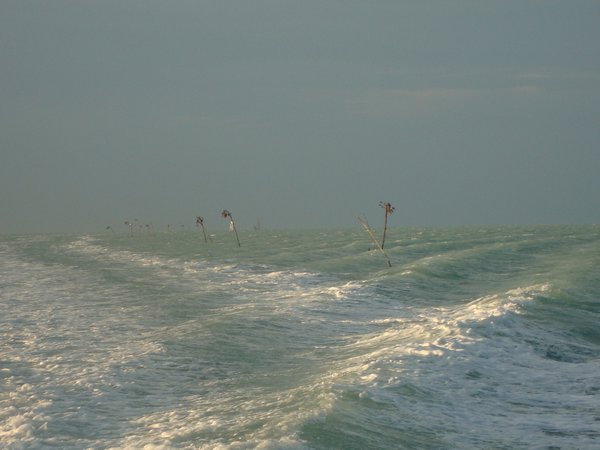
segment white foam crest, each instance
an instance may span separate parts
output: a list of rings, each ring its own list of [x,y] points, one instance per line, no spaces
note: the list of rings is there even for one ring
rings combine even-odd
[[[37,263],[24,263],[14,258],[15,266],[7,271],[6,285],[1,298],[5,314],[0,320],[0,360],[5,362],[0,372],[0,441],[5,445],[24,445],[28,442],[35,442],[53,420],[65,413],[57,413],[56,399],[60,399],[68,391],[71,398],[79,396],[82,401],[102,396],[118,387],[114,372],[114,367],[121,367],[146,355],[162,353],[164,350],[143,327],[137,324],[125,305],[121,309],[121,314],[113,314],[115,309],[103,307],[103,299],[108,298],[117,301],[127,295],[113,287],[99,284],[97,278],[75,268]]]
[[[184,260],[176,258],[166,258],[159,256],[133,252],[128,250],[120,250],[104,247],[91,237],[86,236],[66,245],[68,250],[88,255],[95,259],[124,264],[133,264],[142,268],[153,268],[158,270],[157,275],[168,277],[180,276],[187,277],[187,281],[208,281],[221,287],[227,286],[237,288],[242,292],[266,291],[279,292],[282,297],[287,297],[299,295],[308,296],[315,294],[323,280],[321,274],[304,271],[282,270],[273,270],[265,265],[220,262],[210,263],[205,260]],[[348,287],[339,287],[328,286],[320,293],[341,299]]]
[[[133,252],[128,250],[119,250],[102,246],[94,239],[88,236],[84,236],[77,240],[65,245],[65,249],[88,255],[97,259],[102,259],[106,261],[123,263],[127,262],[136,264],[142,267],[156,266],[161,267],[172,267],[180,262],[176,259],[164,258],[159,256]]]
[[[16,393],[11,396],[0,395],[0,413],[2,417],[2,443],[38,442],[45,429],[60,417],[53,399],[69,392],[70,401],[106,401],[119,403],[117,393],[134,387],[128,385],[127,369],[134,372],[139,364],[146,365],[166,350],[155,341],[162,338],[160,329],[148,330],[136,327],[134,307],[124,302],[121,307],[122,313],[115,316],[113,307],[106,309],[95,307],[97,300],[105,297],[114,302],[127,297],[115,286],[98,284],[98,277],[75,268],[28,263],[26,271],[11,271],[15,297],[20,303],[14,305],[22,321],[9,328],[3,326],[0,335],[4,343],[12,342],[19,345],[0,346],[0,358],[17,363],[16,367],[6,369],[2,391]],[[195,397],[191,396],[180,405],[147,414],[132,422],[128,437],[118,442],[98,441],[99,445],[120,448],[171,448],[183,442],[197,441],[202,436],[213,436],[208,442],[217,443],[234,428],[247,429],[243,442],[223,442],[223,448],[302,448],[302,444],[291,436],[305,421],[325,413],[334,403],[320,379],[287,391],[249,393],[241,391],[224,394],[217,381],[202,381],[207,388],[213,383],[215,392]],[[227,264],[210,268],[210,277],[234,289],[235,295],[251,304],[259,299],[271,308],[270,314],[283,313],[315,299],[322,300],[339,299],[362,286],[355,283],[341,283],[325,278],[320,274],[303,271],[271,270],[266,266]],[[109,258],[132,257],[91,245],[86,238],[81,245],[96,257],[102,254]],[[196,325],[185,322],[164,332],[172,336],[198,331]],[[241,318],[247,314],[247,304],[230,305]],[[23,378],[16,371],[20,365],[31,367],[33,372]],[[24,290],[23,283],[36,271],[35,282]],[[196,262],[188,261],[192,268]]]
[[[226,262],[209,262],[205,260],[184,260],[104,247],[91,237],[86,236],[66,245],[68,250],[88,255],[94,259],[119,264],[133,264],[138,267],[152,269],[156,277],[172,280],[177,280],[179,288],[186,285],[195,290],[200,284],[204,293],[211,290],[226,291],[241,300],[252,301],[259,297],[271,301],[281,300],[293,307],[291,300],[297,300],[304,303],[313,301],[330,300],[342,300],[355,295],[362,289],[362,285],[355,282],[341,283],[337,280],[324,277],[321,273],[302,270],[275,270],[267,265]],[[286,307],[282,302],[279,307]]]
[[[529,338],[530,332],[538,336],[538,330],[531,331],[519,317],[525,304],[552,290],[552,285],[547,283],[511,289],[503,293],[481,297],[466,304],[451,308],[429,309],[411,316],[373,321],[380,329],[351,341],[347,347],[355,355],[344,361],[344,365],[330,374],[336,378],[342,392],[360,390],[360,397],[396,407],[400,412],[410,408],[417,427],[419,421],[444,423],[449,430],[463,428],[466,422],[474,429],[483,430],[489,446],[489,442],[538,442],[541,447],[549,448],[561,441],[567,448],[577,443],[576,447],[586,448],[598,437],[596,392],[600,383],[600,361],[594,360],[576,364],[556,361],[537,353]],[[456,433],[451,431],[443,435],[451,449],[472,446],[480,434],[472,432]],[[511,430],[510,439],[502,432],[507,429]],[[439,406],[432,409],[431,402]]]
[[[538,284],[530,286],[523,288],[519,287],[515,289],[510,290],[506,292],[510,299],[517,301],[527,301],[535,299],[535,297],[548,293],[552,289],[552,285],[549,282],[544,284]]]
[[[288,390],[264,390],[255,387],[249,390],[222,391],[216,388],[205,395],[189,396],[177,408],[164,411],[155,411],[132,420],[129,426],[130,432],[113,448],[155,448],[152,446],[165,446],[169,448],[183,442],[195,442],[194,448],[211,449],[246,449],[255,448],[272,449],[279,448],[302,449],[306,446],[295,436],[303,423],[322,416],[331,410],[335,400],[319,379]],[[244,436],[244,441],[232,440],[232,429],[238,430],[237,436]]]
[[[390,377],[390,371],[395,373],[393,379],[397,379],[403,371],[404,358],[437,358],[465,352],[468,348],[488,338],[490,333],[507,333],[507,327],[512,327],[510,316],[520,314],[523,302],[531,301],[538,295],[551,289],[551,284],[544,284],[512,289],[500,295],[496,294],[478,298],[466,304],[451,308],[446,307],[430,308],[422,312],[414,309],[412,315],[406,314],[401,317],[373,320],[371,324],[378,325],[380,329],[356,339],[352,338],[348,345],[360,355],[353,364],[350,373],[357,370],[362,379],[371,381],[376,385],[382,382],[386,384]],[[359,364],[360,360],[367,362],[363,365]]]

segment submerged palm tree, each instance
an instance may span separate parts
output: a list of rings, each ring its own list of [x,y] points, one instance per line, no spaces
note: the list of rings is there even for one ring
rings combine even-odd
[[[207,241],[207,236],[205,230],[203,217],[199,216],[197,216],[196,223],[197,228],[199,225],[202,229],[203,234],[204,238],[206,244]]]
[[[381,201],[380,200],[379,206],[383,208],[384,208],[385,211],[384,228],[381,247],[383,249],[384,247],[387,228],[388,215],[393,213],[395,209],[389,202],[385,203]]]
[[[241,246],[236,228],[235,223],[231,214],[228,210],[223,210],[221,214],[223,218],[228,218],[230,222],[230,230],[233,230],[235,233],[237,242],[239,247],[241,247]]]

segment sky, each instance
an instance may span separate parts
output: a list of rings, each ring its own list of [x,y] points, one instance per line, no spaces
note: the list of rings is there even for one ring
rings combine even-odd
[[[372,0],[52,0],[0,0],[0,233],[123,230],[125,219],[158,227],[194,226],[196,215],[202,215],[208,228],[227,229],[220,210],[229,209],[241,230],[251,228],[259,218],[264,229],[360,227],[355,216],[364,213],[373,225],[382,221],[381,200],[397,207],[389,222],[392,227],[517,224],[600,224],[600,0]]]

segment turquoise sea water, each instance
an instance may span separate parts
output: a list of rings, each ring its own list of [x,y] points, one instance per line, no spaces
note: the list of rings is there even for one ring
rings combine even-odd
[[[543,226],[391,229],[385,242],[392,268],[361,230],[277,231],[241,232],[239,249],[233,235],[219,232],[206,244],[199,232],[0,236],[0,440],[2,448],[293,449],[558,449],[600,449],[600,226]]]

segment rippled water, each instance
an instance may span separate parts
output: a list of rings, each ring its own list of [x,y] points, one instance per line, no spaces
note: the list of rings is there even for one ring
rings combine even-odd
[[[0,236],[0,441],[4,448],[224,448],[356,449],[403,448],[600,448],[600,227],[596,226],[391,229],[385,242],[392,268],[380,253],[369,250],[370,240],[362,230],[270,231],[240,233],[241,248],[230,234],[216,234],[208,244],[195,232],[116,234]]]

